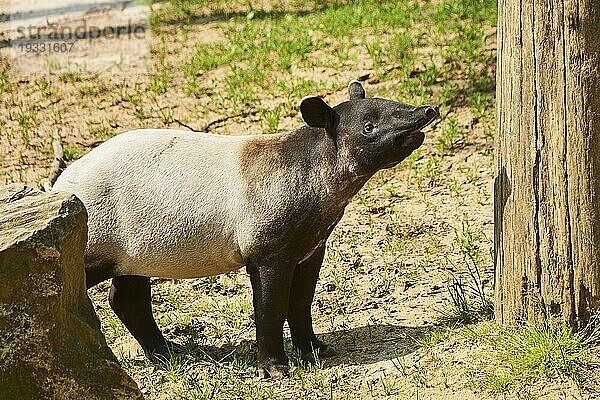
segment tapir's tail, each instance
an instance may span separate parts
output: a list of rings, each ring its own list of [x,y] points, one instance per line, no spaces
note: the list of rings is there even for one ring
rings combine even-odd
[[[53,149],[54,153],[54,160],[51,166],[50,172],[47,178],[42,179],[39,184],[41,189],[46,192],[49,192],[61,173],[66,168],[66,164],[63,150],[62,145],[59,139],[55,139],[52,144]]]

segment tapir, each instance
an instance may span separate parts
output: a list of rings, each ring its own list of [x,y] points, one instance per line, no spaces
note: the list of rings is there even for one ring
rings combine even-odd
[[[152,360],[166,358],[177,345],[164,338],[152,315],[150,277],[173,278],[195,278],[227,273],[245,266],[251,281],[256,330],[258,374],[262,377],[277,376],[287,371],[288,359],[284,349],[283,325],[287,318],[293,344],[306,360],[335,355],[335,349],[315,336],[312,324],[311,307],[328,237],[341,218],[348,203],[375,172],[397,165],[424,142],[424,133],[420,131],[440,115],[437,106],[414,106],[380,98],[366,98],[363,86],[357,80],[349,84],[349,99],[333,107],[317,96],[302,98],[299,108],[305,124],[287,133],[264,135],[222,135],[163,129],[134,130],[114,136],[67,167],[55,182],[54,189],[75,194],[84,204],[88,213],[88,241],[84,257],[87,288],[112,278],[109,296],[110,306]]]

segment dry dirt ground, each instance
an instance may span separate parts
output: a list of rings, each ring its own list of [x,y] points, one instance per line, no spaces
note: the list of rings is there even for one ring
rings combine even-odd
[[[468,67],[451,59],[452,33],[447,33],[445,45],[436,45],[436,28],[418,21],[417,45],[407,65],[395,65],[375,50],[380,32],[367,26],[339,46],[321,30],[306,29],[316,50],[260,77],[235,74],[253,69],[248,60],[232,60],[230,65],[206,66],[190,74],[183,64],[190,65],[198,46],[233,46],[236,32],[250,29],[279,28],[278,21],[309,24],[317,5],[294,2],[261,2],[248,9],[248,2],[233,2],[226,14],[213,12],[204,2],[196,8],[173,11],[175,4],[162,4],[170,12],[146,19],[148,50],[129,66],[121,64],[91,70],[59,56],[60,65],[49,62],[39,71],[16,69],[16,61],[5,53],[0,71],[0,182],[22,181],[35,186],[47,173],[52,160],[51,138],[60,137],[69,159],[75,159],[117,133],[140,127],[207,130],[221,134],[242,134],[289,130],[302,123],[295,106],[303,95],[321,94],[331,105],[345,100],[348,80],[361,78],[368,94],[420,103],[440,103],[443,119],[427,131],[424,146],[398,167],[377,173],[348,206],[345,215],[330,239],[313,307],[315,328],[323,340],[336,346],[339,356],[310,367],[294,364],[290,378],[259,380],[255,375],[253,323],[249,280],[244,270],[222,276],[180,281],[153,280],[153,305],[157,319],[168,338],[185,344],[188,351],[165,365],[154,365],[145,360],[135,342],[107,305],[107,282],[89,291],[110,345],[149,399],[188,398],[287,398],[512,399],[597,399],[597,393],[591,385],[578,387],[574,381],[556,373],[525,382],[516,381],[500,389],[489,383],[500,362],[486,338],[495,335],[498,328],[489,320],[461,326],[452,324],[455,313],[449,291],[459,279],[467,289],[478,283],[490,299],[493,281],[492,248],[493,112],[495,24],[476,20],[478,54],[485,62],[468,66],[489,81],[476,90],[468,90],[473,81],[459,71]],[[101,38],[83,51],[90,60],[110,52],[111,40]],[[402,1],[414,10],[433,8],[453,1]],[[404,31],[402,27],[385,32],[382,37]],[[475,283],[469,270],[481,273]],[[343,11],[347,2],[333,2]],[[456,24],[471,17],[458,15]],[[146,73],[134,72],[142,64]],[[439,75],[427,75],[436,68]]]

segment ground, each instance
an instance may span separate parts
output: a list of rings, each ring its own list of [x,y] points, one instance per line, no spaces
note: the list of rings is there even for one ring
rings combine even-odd
[[[297,1],[183,1],[154,4],[147,20],[137,11],[126,15],[147,24],[142,38],[88,40],[71,55],[57,54],[54,59],[31,53],[4,54],[0,70],[0,180],[36,185],[48,172],[52,159],[52,140],[59,137],[70,162],[121,131],[143,127],[202,130],[220,134],[275,133],[302,125],[297,106],[302,96],[321,95],[332,105],[345,100],[350,79],[361,79],[369,96],[386,97],[416,105],[438,104],[442,118],[427,131],[424,145],[398,167],[377,173],[347,207],[345,215],[329,240],[313,308],[315,328],[322,340],[335,346],[339,355],[314,366],[300,365],[293,356],[291,375],[285,378],[261,380],[256,377],[250,284],[245,270],[221,276],[187,280],[153,280],[153,308],[166,337],[186,345],[186,352],[162,365],[152,364],[142,356],[136,343],[107,305],[108,282],[89,290],[110,346],[149,399],[260,398],[316,398],[483,399],[586,399],[597,398],[598,378],[590,366],[598,363],[596,342],[585,336],[568,348],[558,344],[563,363],[546,362],[549,352],[533,367],[519,369],[516,360],[530,358],[505,350],[517,348],[505,338],[524,337],[491,322],[493,274],[492,245],[493,215],[492,205],[496,23],[495,0]],[[114,18],[114,9],[85,11],[98,24]],[[560,343],[558,333],[550,331],[549,343]],[[531,335],[538,344],[546,330]],[[121,49],[117,61],[105,56]],[[573,353],[574,362],[564,361]]]

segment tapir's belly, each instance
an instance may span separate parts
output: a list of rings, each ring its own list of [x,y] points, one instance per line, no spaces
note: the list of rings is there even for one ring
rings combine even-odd
[[[106,253],[107,246],[101,243],[95,243],[93,232],[91,232],[88,248],[88,254],[92,259],[105,258],[114,260],[117,275],[134,275],[177,279],[201,277],[222,274],[241,268],[244,264],[238,248],[226,238],[217,237],[199,238],[164,236],[164,240],[158,241],[153,240],[147,241],[143,240],[148,236],[140,233],[134,239],[115,247],[113,251]],[[131,234],[124,237],[132,238]]]
[[[155,259],[152,257],[146,257],[135,259],[124,260],[121,264],[118,273],[121,275],[136,275],[174,279],[203,277],[217,275],[233,271],[241,268],[244,264],[239,253],[232,251],[219,258],[198,254],[197,255],[191,254],[181,253]]]

